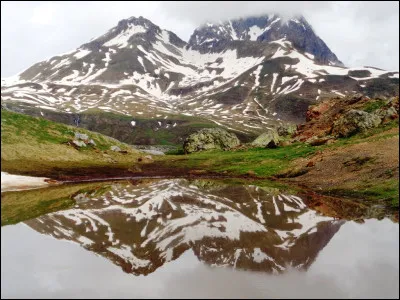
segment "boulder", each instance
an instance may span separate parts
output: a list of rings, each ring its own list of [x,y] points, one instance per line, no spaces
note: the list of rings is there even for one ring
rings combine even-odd
[[[274,148],[278,146],[280,139],[278,133],[275,129],[269,129],[268,131],[262,134],[255,139],[251,144],[252,146],[257,147],[263,147]]]
[[[277,130],[279,136],[284,136],[291,135],[296,132],[297,126],[293,124],[283,124],[278,127]]]
[[[85,147],[87,146],[83,141],[73,140],[72,143],[78,147]]]
[[[114,145],[110,147],[110,150],[117,152],[120,152],[121,151],[120,147]]]
[[[227,131],[223,129],[217,128],[207,128],[199,131],[188,136],[184,142],[183,147],[185,153],[190,153],[207,150],[218,149],[228,150],[237,146],[241,143],[240,142],[236,135]]]
[[[336,121],[334,122],[332,130],[332,135],[339,137],[348,137],[359,132],[365,131],[367,129],[377,127],[381,123],[381,119],[379,116],[363,111],[353,109],[347,112]]]
[[[96,144],[93,139],[90,139],[88,143],[89,144],[95,146],[96,146]]]

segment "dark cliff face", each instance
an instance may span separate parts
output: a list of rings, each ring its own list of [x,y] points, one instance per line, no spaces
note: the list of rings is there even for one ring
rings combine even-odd
[[[344,66],[343,64],[321,39],[317,36],[308,22],[301,16],[286,20],[277,15],[270,15],[268,16],[254,17],[244,18],[216,24],[207,24],[195,30],[189,41],[189,46],[200,51],[205,52],[211,51],[221,44],[226,45],[235,40],[248,41],[269,42],[285,38],[293,44],[293,46],[300,50],[314,55],[316,61],[328,65]]]

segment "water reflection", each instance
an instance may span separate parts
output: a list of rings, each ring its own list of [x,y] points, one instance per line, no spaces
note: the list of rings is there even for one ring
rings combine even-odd
[[[125,272],[137,275],[146,275],[153,272],[166,263],[179,258],[185,251],[192,249],[199,260],[211,266],[225,266],[239,269],[263,271],[269,273],[282,273],[288,268],[307,270],[344,222],[333,218],[324,216],[308,208],[300,197],[271,188],[248,185],[233,185],[215,181],[175,179],[171,180],[124,182],[105,185],[100,191],[81,192],[73,196],[77,203],[74,208],[45,215],[25,222],[29,226],[39,232],[60,239],[73,241],[119,265]]]

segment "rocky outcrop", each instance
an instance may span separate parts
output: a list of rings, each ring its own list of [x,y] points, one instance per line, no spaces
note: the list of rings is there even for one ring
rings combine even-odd
[[[371,99],[360,94],[357,94],[352,96],[344,98],[335,98],[324,101],[317,105],[309,107],[307,114],[307,122],[297,126],[297,130],[294,135],[294,141],[306,142],[315,145],[320,145],[334,141],[334,139],[342,137],[348,137],[352,135],[384,124],[390,122],[399,118],[399,97],[393,97],[388,99],[382,98]]]
[[[217,128],[206,128],[208,129],[203,129],[187,137],[183,145],[184,153],[190,153],[208,150],[216,149],[220,149],[227,150],[239,146],[240,142],[236,135],[225,130]]]
[[[379,126],[381,122],[381,118],[374,114],[359,110],[352,109],[346,113],[336,121],[334,123],[332,133],[334,136],[343,137],[348,137],[362,131]]]
[[[255,139],[250,145],[256,147],[263,147],[274,148],[278,146],[280,140],[278,132],[274,129],[269,129],[268,131],[262,134]]]

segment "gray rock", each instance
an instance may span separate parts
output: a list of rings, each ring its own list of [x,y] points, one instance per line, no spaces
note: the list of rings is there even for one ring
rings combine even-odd
[[[87,140],[89,139],[88,135],[79,133],[76,132],[75,135],[75,139],[80,140]]]
[[[83,141],[73,140],[72,143],[79,147],[86,147],[87,146]]]
[[[297,127],[295,124],[282,124],[284,125],[280,125],[277,129],[277,132],[279,136],[284,136],[291,135],[296,131]]]
[[[378,116],[364,111],[352,109],[346,113],[340,118],[336,121],[334,123],[332,131],[332,135],[339,137],[348,137],[355,134],[359,132],[365,131],[367,129],[377,127],[381,122],[381,118]]]
[[[119,152],[121,151],[120,147],[113,145],[115,146],[111,146],[110,148],[112,151]]]
[[[96,146],[96,144],[93,139],[90,139],[88,143],[89,144],[95,146]]]
[[[396,118],[394,117],[398,115],[398,113],[395,108],[395,107],[392,106],[388,108],[382,108],[375,111],[374,114],[379,117],[383,120],[386,120],[392,118]]]
[[[165,153],[161,151],[155,150],[139,150],[142,152],[148,153],[154,155],[165,155]]]
[[[74,199],[78,204],[80,203],[84,203],[90,201],[90,199],[87,195],[87,193],[81,193],[77,195],[74,198]]]
[[[278,146],[280,139],[278,133],[275,129],[268,129],[268,131],[262,134],[255,139],[250,145],[256,147],[265,147],[274,148]]]
[[[201,130],[196,133],[192,134],[188,137],[186,139],[183,146],[185,153],[189,153],[207,150],[216,149],[220,149],[227,150],[237,146],[241,143],[240,142],[236,135],[227,131],[223,129],[217,128],[207,128]]]

